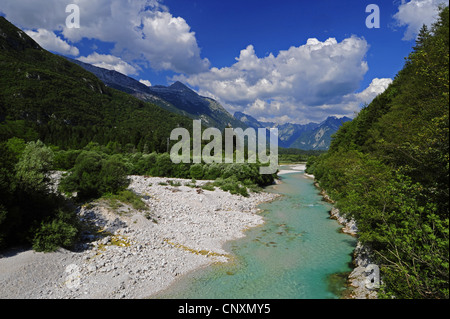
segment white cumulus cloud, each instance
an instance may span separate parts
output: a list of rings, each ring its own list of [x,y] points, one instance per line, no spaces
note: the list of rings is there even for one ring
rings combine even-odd
[[[377,96],[385,91],[393,81],[393,80],[389,78],[384,78],[380,79],[378,78],[374,78],[368,88],[361,92],[353,95],[356,101],[360,103],[368,104]]]
[[[424,24],[430,27],[435,21],[438,16],[438,9],[440,4],[449,5],[449,0],[412,0],[408,2],[404,1],[399,7],[398,12],[394,16],[399,26],[406,26],[407,28],[404,35],[404,40],[411,40],[415,39]]]
[[[141,79],[139,82],[149,87],[153,86],[152,85],[152,84],[151,82],[147,80]]]
[[[40,28],[52,31],[60,31],[65,38],[75,44],[85,38],[98,40],[115,44],[113,49],[109,53],[120,58],[130,64],[138,63],[146,67],[149,66],[156,70],[169,70],[189,74],[206,71],[210,65],[209,60],[201,57],[201,50],[197,42],[195,34],[183,18],[173,16],[164,5],[157,0],[17,0],[2,0],[0,9],[10,21],[27,30]],[[80,7],[80,28],[67,28],[65,23],[68,15],[65,10],[66,6],[73,3]]]
[[[188,76],[183,75],[173,78],[185,82],[194,87],[198,88],[200,94],[217,99],[227,107],[231,112],[240,111],[247,113],[261,119],[268,118],[275,118],[279,121],[288,121],[300,123],[321,120],[328,114],[337,116],[352,115],[358,110],[357,96],[350,102],[349,96],[353,96],[358,89],[368,70],[368,66],[365,57],[369,46],[365,39],[353,36],[339,42],[334,38],[330,38],[325,41],[320,41],[314,38],[308,40],[306,44],[280,51],[277,55],[271,54],[262,58],[258,57],[254,47],[250,45],[240,52],[240,56],[236,58],[236,63],[229,67],[219,68],[211,68],[209,71]],[[370,96],[366,91],[362,96]]]
[[[80,51],[75,47],[71,45],[59,37],[53,32],[42,28],[35,31],[27,30],[26,33],[42,47],[47,50],[55,52],[61,54],[65,55],[78,56]]]
[[[106,55],[98,54],[96,52],[86,57],[81,57],[77,59],[80,61],[86,63],[91,64],[95,66],[110,70],[114,70],[121,73],[125,75],[134,75],[138,74],[138,70],[133,66],[127,63],[120,58],[110,55]]]

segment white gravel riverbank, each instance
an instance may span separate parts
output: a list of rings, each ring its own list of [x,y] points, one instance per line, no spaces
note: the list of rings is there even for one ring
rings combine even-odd
[[[79,215],[84,221],[103,230],[103,233],[89,232],[84,233],[85,242],[78,253],[62,249],[57,252],[45,254],[22,249],[11,250],[0,255],[0,298],[39,299],[114,299],[118,298],[135,299],[148,297],[166,288],[178,277],[200,267],[217,262],[225,262],[230,258],[222,247],[225,242],[243,237],[245,230],[263,224],[263,219],[258,213],[258,204],[275,199],[277,195],[266,193],[253,193],[247,198],[219,190],[210,191],[184,186],[188,180],[131,176],[130,189],[143,196],[149,210],[138,212],[129,207],[123,207],[115,212],[102,203],[96,203],[80,208]],[[168,181],[180,182],[181,186],[159,185]],[[197,185],[203,185],[206,181],[197,181]]]

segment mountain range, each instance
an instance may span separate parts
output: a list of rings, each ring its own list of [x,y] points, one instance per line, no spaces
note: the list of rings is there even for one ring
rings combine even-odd
[[[201,96],[180,82],[176,82],[170,86],[167,87],[159,85],[149,87],[132,78],[113,70],[109,70],[91,65],[77,60],[69,59],[68,60],[77,64],[95,75],[106,85],[110,87],[127,93],[143,101],[157,105],[171,112],[185,116],[195,120],[201,120],[204,125],[208,127],[215,127],[222,130],[227,127],[239,127],[243,124],[234,118],[225,108],[216,101],[210,98]]]
[[[351,119],[347,117],[339,118],[333,116],[320,123],[311,123],[303,125],[299,124],[286,123],[281,125],[270,122],[260,122],[251,116],[238,111],[233,116],[248,126],[256,129],[261,128],[278,128],[279,134],[279,146],[285,148],[294,148],[306,150],[327,150],[330,146],[333,134],[337,132],[340,127],[345,123],[351,121]]]
[[[331,143],[331,137],[339,129],[342,124],[352,120],[346,117],[339,119],[331,116],[321,123],[311,123],[304,125],[288,123],[280,125],[269,122],[260,122],[251,116],[237,111],[233,116],[219,103],[213,99],[201,96],[181,82],[176,82],[169,87],[158,85],[149,87],[132,78],[113,70],[109,70],[94,66],[77,60],[69,59],[95,75],[106,85],[132,95],[137,98],[157,105],[167,110],[196,120],[201,119],[204,125],[210,127],[216,127],[222,130],[227,127],[256,128],[279,128],[279,146],[285,148],[296,148],[306,150],[327,150]]]

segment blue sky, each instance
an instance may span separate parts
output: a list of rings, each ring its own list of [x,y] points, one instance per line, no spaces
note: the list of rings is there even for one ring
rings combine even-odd
[[[403,58],[409,54],[414,41],[402,41],[404,28],[394,27],[395,23],[392,17],[398,8],[393,1],[377,1],[373,0],[365,1],[340,1],[332,0],[308,1],[288,0],[284,1],[238,0],[219,1],[201,0],[196,1],[176,0],[165,0],[173,14],[184,17],[195,32],[202,54],[210,60],[213,66],[222,67],[232,65],[241,50],[250,44],[254,45],[256,52],[260,57],[306,43],[309,38],[317,38],[323,42],[331,36],[340,41],[352,35],[365,37],[371,47],[367,57],[370,69],[362,86],[367,87],[373,78],[393,77],[402,66],[404,62]],[[365,12],[367,4],[378,3],[381,15],[381,29],[368,29],[365,24],[366,17],[370,14]]]
[[[320,121],[329,116],[354,116],[364,103],[368,103],[386,88],[404,64],[404,59],[411,51],[417,31],[423,23],[430,25],[436,16],[438,2],[448,4],[448,0],[364,0],[341,1],[331,0],[309,1],[282,0],[276,1],[252,0],[54,0],[1,0],[0,13],[25,31],[47,50],[99,66],[117,70],[149,85],[168,85],[178,79],[203,95],[215,98],[231,112],[242,111],[262,120],[303,123]],[[380,28],[369,29],[366,25],[366,6],[375,3],[380,9]],[[65,13],[66,6],[73,3],[80,7],[80,28],[68,28],[65,21],[69,13]]]

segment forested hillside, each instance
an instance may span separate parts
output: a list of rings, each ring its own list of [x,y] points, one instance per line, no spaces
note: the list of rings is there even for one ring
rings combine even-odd
[[[339,209],[357,221],[360,240],[374,250],[376,261],[381,267],[382,283],[381,297],[412,298],[449,298],[449,289],[449,102],[449,7],[441,10],[439,19],[430,30],[423,26],[416,44],[403,69],[399,72],[391,86],[360,112],[355,120],[344,125],[335,136],[329,152],[317,158],[309,159],[308,172],[314,174],[321,185],[337,203]]]
[[[14,136],[33,141],[37,137],[45,143],[68,149],[81,149],[92,141],[102,144],[117,143],[123,146],[130,144],[142,151],[146,144],[149,151],[167,151],[167,140],[172,129],[179,126],[188,128],[192,127],[192,120],[165,110],[152,104],[143,102],[124,93],[108,88],[91,73],[61,57],[45,51],[22,31],[11,24],[4,18],[0,16],[0,138],[4,140]]]

